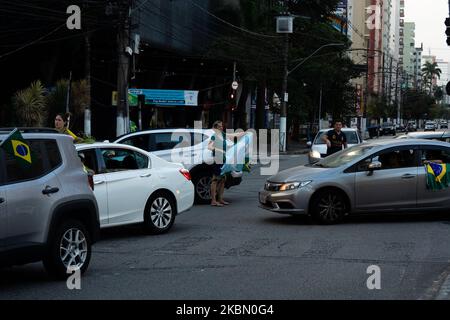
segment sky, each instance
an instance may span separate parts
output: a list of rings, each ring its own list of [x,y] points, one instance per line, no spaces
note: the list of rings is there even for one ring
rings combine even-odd
[[[444,22],[449,15],[449,7],[448,0],[405,0],[405,22],[415,22],[416,26],[415,37],[415,44],[418,48],[422,42],[424,46],[424,55],[428,55],[431,50],[431,55],[435,55],[438,59],[442,59],[446,61],[450,62],[450,46],[447,46],[445,32],[446,28]]]

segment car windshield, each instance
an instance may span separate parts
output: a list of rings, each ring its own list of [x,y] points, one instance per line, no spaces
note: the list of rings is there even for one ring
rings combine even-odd
[[[356,131],[343,131],[347,139],[347,143],[350,144],[357,144],[359,143],[358,138]],[[326,131],[321,131],[323,132],[319,132],[316,137],[314,143],[316,145],[324,145],[325,143],[322,138],[328,132]]]
[[[361,144],[346,149],[336,153],[328,157],[323,159],[315,164],[314,166],[326,168],[336,168],[347,164],[358,158],[368,155],[375,146],[366,144]]]

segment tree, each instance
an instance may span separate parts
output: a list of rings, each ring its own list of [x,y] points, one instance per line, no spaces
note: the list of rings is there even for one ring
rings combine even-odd
[[[45,90],[40,80],[37,80],[31,84],[28,88],[16,92],[13,98],[13,104],[16,116],[19,122],[19,126],[32,127],[42,127],[45,123],[47,115],[47,111],[45,94]]]
[[[440,79],[441,73],[442,75],[442,71],[439,67],[438,69],[438,65],[436,62],[430,63],[432,62],[427,61],[422,69],[422,77],[423,75],[425,85],[429,83],[430,87],[430,91],[429,92],[431,96],[432,92],[433,80],[436,77]]]
[[[323,110],[335,115],[346,115],[354,105],[354,89],[349,86],[349,79],[357,76],[351,60],[343,52],[351,46],[347,37],[331,27],[328,18],[336,7],[338,0],[324,0],[284,1],[289,5],[288,9],[273,5],[274,1],[248,0],[237,0],[221,7],[215,13],[225,20],[244,28],[250,32],[231,30],[218,39],[210,51],[210,56],[238,62],[239,73],[245,92],[258,88],[257,107],[257,128],[263,128],[265,105],[265,89],[269,91],[268,97],[272,97],[274,92],[281,96],[281,86],[283,75],[283,52],[286,38],[275,33],[275,16],[286,10],[297,16],[294,33],[290,35],[289,56],[289,70],[293,68],[306,57],[325,44],[340,42],[346,45],[340,48],[334,47],[325,48],[289,76],[289,89],[288,124],[295,120],[310,121],[317,115],[321,89],[322,93]],[[309,84],[305,89],[303,83]],[[306,15],[309,19],[300,18]],[[247,99],[246,95],[240,99]],[[239,106],[246,105],[240,102]]]

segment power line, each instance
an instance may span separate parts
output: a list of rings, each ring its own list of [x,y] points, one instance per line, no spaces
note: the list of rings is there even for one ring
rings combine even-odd
[[[64,23],[53,30],[47,34],[44,35],[37,39],[14,50],[1,55],[0,54],[0,59],[10,55],[17,52],[38,42],[54,33],[67,24],[65,23]]]
[[[207,14],[221,22],[233,28],[258,37],[264,37],[282,39],[283,37],[271,35],[268,35],[255,32],[242,28],[231,23],[215,15],[206,9],[202,7],[196,3],[192,0],[189,1],[196,7]]]

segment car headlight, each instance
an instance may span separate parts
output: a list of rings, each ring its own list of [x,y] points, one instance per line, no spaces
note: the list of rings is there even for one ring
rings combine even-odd
[[[312,182],[313,181],[306,181],[302,182],[297,182],[287,183],[280,186],[279,191],[288,191],[298,189],[306,186]]]
[[[321,156],[320,152],[316,151],[317,150],[313,150],[311,151],[310,152],[310,156],[311,158],[315,158],[320,159],[321,157]]]

